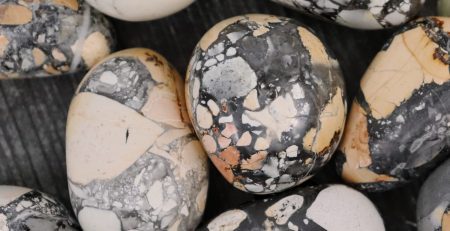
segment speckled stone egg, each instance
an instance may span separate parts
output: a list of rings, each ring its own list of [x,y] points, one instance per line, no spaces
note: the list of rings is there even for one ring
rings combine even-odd
[[[259,201],[243,206],[239,209],[230,210],[223,213],[211,221],[204,227],[200,230],[209,231],[228,231],[269,230],[316,231],[322,230],[337,231],[385,231],[383,221],[376,208],[370,200],[359,192],[344,185],[323,185],[297,189],[293,190],[286,194]]]
[[[137,48],[122,51],[109,56],[91,70],[81,83],[69,109],[66,135],[68,180],[72,205],[82,227],[86,231],[145,230],[193,230],[199,222],[204,211],[208,186],[207,157],[200,143],[191,128],[185,106],[183,82],[180,76],[162,56],[148,49]]]
[[[439,161],[447,155],[450,142],[450,84],[449,53],[450,35],[450,18],[424,18],[410,24],[392,38],[377,55],[368,69],[361,82],[359,93],[354,101],[347,123],[343,140],[339,149],[344,154],[337,157],[337,164],[340,173],[345,180],[363,189],[372,190],[386,190],[405,183],[419,176],[433,167]]]
[[[438,4],[437,8],[438,10],[438,14],[441,16],[450,16],[450,0],[438,0]]]
[[[291,19],[267,15],[246,15],[231,18],[219,23],[206,33],[196,48],[187,74],[186,89],[188,110],[196,132],[211,160],[224,177],[237,188],[250,193],[263,194],[278,192],[299,184],[313,176],[331,157],[337,146],[343,130],[346,116],[345,89],[338,62],[329,53],[328,49],[308,28]]]
[[[425,0],[364,0],[366,1],[358,0],[357,1],[345,0],[271,0],[273,1],[299,11],[317,16],[328,21],[335,22],[342,25],[358,29],[382,29],[400,25],[405,23],[418,14]]]
[[[158,19],[164,17],[168,16],[177,12],[185,8],[195,1],[193,0],[149,0],[145,1],[141,0],[86,0],[87,2],[100,11],[112,17],[128,21],[142,21]]]
[[[0,78],[35,77],[54,76],[74,72],[86,70],[105,57],[114,49],[115,43],[110,23],[101,15],[80,0],[30,0],[26,1],[20,0],[2,0],[0,4]]]
[[[78,224],[70,215],[69,211],[59,202],[49,196],[38,191],[26,188],[13,186],[0,186],[0,231],[76,231],[81,230]]]
[[[450,160],[448,160],[432,173],[423,185],[420,191],[417,206],[417,223],[418,231],[449,231],[450,229]]]

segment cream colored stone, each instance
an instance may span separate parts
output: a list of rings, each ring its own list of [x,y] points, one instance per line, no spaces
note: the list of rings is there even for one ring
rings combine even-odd
[[[258,99],[258,94],[256,89],[253,89],[247,96],[244,101],[243,104],[244,107],[248,109],[253,111],[259,109],[260,107],[260,105]]]
[[[155,141],[164,131],[160,126],[144,117],[135,111],[117,102],[102,96],[90,93],[80,93],[73,100],[69,111],[66,135],[68,177],[75,183],[83,184],[87,184],[93,180],[111,179],[122,173],[150,148]]]
[[[56,48],[55,47],[52,51],[52,56],[57,60],[63,62],[67,61],[67,59],[63,52]]]
[[[33,16],[31,10],[26,7],[18,5],[8,4],[0,4],[0,25],[20,25],[29,23],[32,19]]]
[[[236,145],[237,146],[247,146],[251,144],[252,138],[250,132],[249,133],[248,131],[243,134],[242,135],[238,141]]]
[[[29,192],[32,190],[31,189],[15,186],[0,186],[0,207],[5,206],[24,194]]]
[[[111,52],[109,45],[109,43],[106,38],[103,34],[97,31],[90,34],[84,41],[81,55],[85,63],[89,68],[96,64],[97,63]]]
[[[309,52],[311,59],[311,61],[313,65],[324,65],[330,68],[331,64],[329,60],[329,57],[323,43],[312,33],[307,29],[303,27],[297,27],[302,42],[306,48]]]
[[[79,7],[79,4],[77,0],[53,0],[53,3],[57,5],[60,5],[66,7],[75,11],[78,11]]]
[[[99,209],[90,207],[85,207],[78,213],[78,219],[81,225],[85,231],[120,231],[122,230],[120,221],[116,214],[112,211]]]
[[[37,48],[33,48],[32,52],[34,60],[35,65],[37,66],[41,66],[46,61],[47,57],[44,52],[41,49]]]
[[[0,57],[4,56],[4,54],[8,46],[9,42],[8,38],[6,36],[2,35],[0,35]]]
[[[213,121],[211,113],[209,112],[207,108],[199,104],[196,109],[196,116],[197,122],[200,127],[204,129],[208,129],[213,125]]]

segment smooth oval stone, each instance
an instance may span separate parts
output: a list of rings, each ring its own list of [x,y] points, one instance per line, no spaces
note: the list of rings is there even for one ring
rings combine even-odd
[[[360,188],[368,190],[386,190],[403,184],[421,175],[426,172],[446,156],[450,142],[450,111],[450,74],[448,54],[450,23],[450,18],[424,18],[410,24],[392,38],[377,55],[362,79],[359,93],[354,101],[347,123],[343,140],[339,149],[344,155],[338,155],[337,160],[338,169],[344,180]]]
[[[324,0],[320,1],[316,0],[271,0],[304,13],[311,14],[328,21],[335,22],[341,25],[357,29],[382,29],[400,25],[408,21],[418,14],[425,0],[399,0],[397,1],[381,0],[352,1],[348,0]]]
[[[32,231],[76,231],[81,230],[75,219],[72,218],[69,212],[62,203],[41,192],[26,188],[13,186],[0,186],[0,230],[5,231],[19,231],[23,230]]]
[[[237,188],[250,193],[263,194],[278,192],[299,184],[313,176],[331,157],[337,146],[343,130],[346,114],[345,88],[338,63],[329,53],[328,49],[308,28],[297,22],[287,18],[265,15],[247,15],[231,18],[219,23],[206,33],[196,48],[188,70],[186,90],[188,110],[196,132],[211,160],[224,177]]]
[[[438,14],[441,16],[450,16],[450,0],[439,0],[438,3],[438,8],[437,6],[438,12]]]
[[[108,55],[115,46],[115,42],[111,24],[100,14],[81,1],[77,0],[44,0],[38,1],[6,0],[0,2],[0,78],[35,77],[54,76],[86,70]]]
[[[424,231],[437,230],[446,231],[450,230],[450,160],[448,160],[431,174],[422,186],[419,195],[417,205],[417,222],[418,231]]]
[[[322,185],[292,190],[287,193],[255,202],[251,204],[245,205],[238,209],[230,210],[223,213],[211,221],[204,227],[200,230],[211,231],[231,231],[264,230],[292,230],[311,231],[322,230],[345,231],[383,231],[385,230],[382,218],[373,204],[369,199],[359,192],[344,185]]]
[[[151,50],[139,48],[121,51],[106,58],[89,72],[81,83],[70,107],[67,124],[67,167],[70,193],[72,205],[82,227],[86,231],[141,230],[193,230],[199,222],[205,207],[208,185],[207,158],[197,138],[190,127],[189,120],[184,103],[183,81],[179,75],[163,57]]]
[[[136,0],[86,0],[87,2],[98,10],[112,17],[128,21],[140,21],[153,20],[165,17],[173,14],[189,6],[195,0],[152,0],[148,1]]]

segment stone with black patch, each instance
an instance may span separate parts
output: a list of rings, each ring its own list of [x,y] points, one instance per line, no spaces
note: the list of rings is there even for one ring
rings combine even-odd
[[[237,188],[250,193],[261,194],[275,193],[297,185],[312,177],[318,170],[328,162],[337,146],[344,128],[346,109],[345,87],[337,60],[331,56],[329,50],[310,30],[300,23],[287,18],[259,14],[234,17],[218,23],[205,34],[195,49],[187,74],[186,89],[188,110],[196,132],[211,160],[227,181]]]
[[[223,213],[215,218],[199,230],[204,231],[237,231],[260,230],[324,231],[328,230],[337,231],[384,231],[385,229],[382,219],[376,208],[370,200],[359,192],[344,185],[321,185],[291,190],[280,195],[257,201]]]
[[[74,210],[83,229],[87,231],[140,230],[193,230],[199,223],[205,207],[208,186],[207,157],[200,143],[190,126],[185,104],[182,79],[169,63],[160,55],[148,49],[137,48],[122,51],[109,56],[94,67],[81,82],[70,107],[67,124],[67,165],[70,196]]]
[[[404,24],[416,16],[420,11],[426,0],[359,0],[355,1],[347,0],[272,0],[272,1],[299,11],[305,13],[310,14],[328,21],[335,22],[342,25],[358,29],[371,29],[369,30],[388,28]]]
[[[362,189],[373,191],[387,190],[409,182],[427,172],[446,157],[450,146],[450,60],[449,56],[450,46],[450,19],[431,17],[421,19],[410,24],[397,33],[384,47],[375,58],[362,79],[360,86],[360,90],[355,99],[348,119],[343,140],[339,149],[341,154],[337,156],[338,171],[346,181]]]
[[[419,195],[417,205],[417,223],[418,231],[449,231],[450,229],[450,160],[447,160],[431,174],[422,186]]]
[[[31,231],[80,231],[81,229],[77,222],[70,214],[69,210],[66,209],[63,204],[57,201],[53,198],[45,194],[38,191],[26,188],[14,186],[0,186],[0,231],[20,231],[24,230]]]
[[[0,79],[17,78],[31,78],[63,75],[87,70],[111,52],[115,47],[115,40],[112,26],[107,19],[81,0],[43,0],[39,1],[3,0],[0,4]]]

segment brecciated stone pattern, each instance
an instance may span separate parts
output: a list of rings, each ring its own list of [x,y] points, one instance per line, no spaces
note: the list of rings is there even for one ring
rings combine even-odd
[[[246,15],[228,19],[216,25],[204,36],[195,50],[188,72],[186,85],[187,103],[193,125],[211,160],[226,179],[236,187],[249,193],[264,194],[278,192],[302,183],[316,173],[331,157],[340,139],[344,125],[346,110],[345,89],[338,62],[328,53],[328,49],[309,29],[290,19],[266,15]]]
[[[166,60],[158,54],[148,49],[130,49],[113,54],[94,67],[82,81],[70,108],[67,126],[67,158],[69,185],[71,200],[75,212],[83,229],[89,231],[140,230],[193,230],[199,222],[204,211],[208,185],[207,158],[199,141],[189,125],[189,119],[186,111],[182,79]]]
[[[297,10],[314,15],[315,15],[327,20],[336,22],[342,25],[359,29],[378,29],[387,28],[400,25],[408,21],[418,14],[425,0],[367,0],[363,1],[339,0],[271,0],[273,1]]]
[[[329,230],[336,231],[385,231],[383,221],[377,210],[370,200],[357,191],[342,185],[323,185],[292,190],[282,195],[273,197],[255,202],[251,204],[245,205],[238,209],[230,210],[223,213],[211,221],[204,227],[199,230],[206,231],[237,231],[260,230],[323,231]]]
[[[421,175],[438,162],[447,154],[450,143],[450,61],[449,57],[450,45],[450,18],[424,18],[410,24],[394,36],[391,40],[375,58],[361,81],[360,92],[356,97],[349,116],[340,150],[344,155],[338,155],[337,162],[339,171],[345,180],[367,190],[385,190],[405,183]]]
[[[37,191],[25,188],[12,186],[0,186],[0,230],[4,231],[76,231],[81,230],[75,219],[71,217],[69,212],[63,205],[47,195]]]
[[[114,49],[115,43],[111,25],[103,16],[81,0],[48,0],[34,1],[12,0],[2,0],[0,4],[0,78],[35,77],[53,76],[85,70],[89,68],[106,56]]]
[[[449,231],[450,229],[450,159],[437,169],[430,176],[422,186],[417,203],[417,223],[418,231]]]

